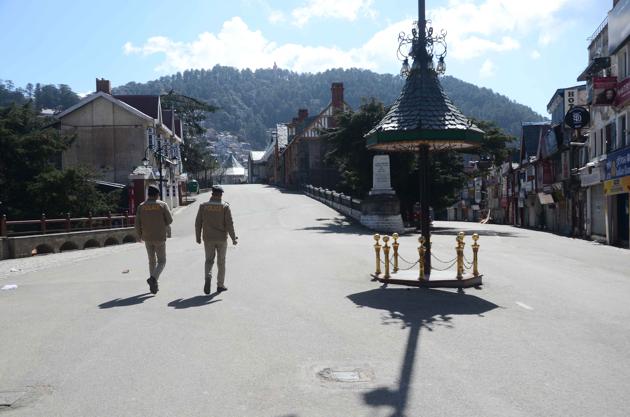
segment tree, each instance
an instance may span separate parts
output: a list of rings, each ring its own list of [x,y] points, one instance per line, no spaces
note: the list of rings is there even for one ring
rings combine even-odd
[[[211,156],[203,142],[201,136],[206,130],[203,124],[207,117],[208,113],[215,112],[218,108],[202,101],[184,95],[178,94],[172,90],[167,94],[161,96],[161,100],[163,107],[173,109],[181,120],[183,127],[184,140],[181,149],[181,153],[184,170],[191,173],[198,172],[204,169],[203,162],[207,159],[209,162]]]
[[[58,131],[45,125],[45,120],[38,118],[29,103],[19,106],[15,105],[0,109],[0,182],[0,199],[2,212],[11,218],[38,218],[42,212],[55,216],[68,212],[74,215],[87,215],[91,209],[97,215],[118,206],[96,190],[89,174],[82,170],[60,170],[60,155],[71,143],[74,138],[61,136]]]
[[[328,130],[325,134],[330,147],[326,160],[336,166],[342,177],[338,190],[363,197],[372,188],[372,160],[375,153],[366,149],[364,136],[384,117],[385,111],[383,104],[374,99],[364,102],[357,112],[347,112],[339,115],[337,119],[337,128]],[[464,174],[461,155],[453,150],[432,153],[430,159],[432,176],[430,204],[437,212],[451,205],[466,178]],[[392,187],[395,189],[400,200],[403,213],[410,211],[414,203],[419,200],[418,164],[414,153],[390,153],[390,163]]]
[[[477,126],[484,131],[484,134],[481,146],[466,152],[476,154],[480,156],[480,160],[487,161],[486,167],[488,168],[493,165],[497,166],[509,159],[510,151],[506,145],[513,143],[517,140],[514,136],[508,135],[492,121],[471,119]]]

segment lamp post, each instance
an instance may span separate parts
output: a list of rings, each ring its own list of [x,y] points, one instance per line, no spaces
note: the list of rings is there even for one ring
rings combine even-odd
[[[158,139],[157,148],[153,152],[154,158],[158,160],[159,176],[159,182],[160,196],[164,199],[163,186],[163,182],[167,180],[163,180],[163,161],[165,158],[167,162],[172,163],[177,163],[177,156],[174,157],[172,161],[169,161],[163,153],[164,149],[162,141]],[[152,148],[152,144],[148,144],[150,145],[145,149],[144,153],[145,155],[142,161],[143,166],[147,167],[150,166],[150,162],[147,156],[147,152]]]
[[[403,61],[401,74],[405,79],[405,84],[398,99],[394,102],[382,120],[369,132],[365,135],[367,148],[375,151],[396,152],[413,152],[418,155],[421,214],[421,229],[425,242],[425,275],[429,276],[431,271],[430,204],[430,163],[429,152],[451,149],[461,149],[478,146],[482,139],[484,133],[464,116],[453,104],[444,92],[437,76],[444,73],[446,67],[444,59],[447,51],[446,32],[434,33],[430,23],[426,18],[425,7],[425,0],[418,0],[418,21],[414,23],[410,36],[402,32],[399,36],[398,58]]]

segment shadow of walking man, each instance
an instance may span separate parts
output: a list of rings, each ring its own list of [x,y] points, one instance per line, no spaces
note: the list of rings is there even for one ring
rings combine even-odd
[[[410,388],[412,384],[416,353],[419,342],[420,330],[424,328],[430,331],[439,326],[453,327],[453,316],[466,315],[481,315],[498,307],[497,305],[472,295],[437,290],[421,289],[416,290],[400,289],[376,289],[347,296],[358,306],[387,311],[387,315],[383,318],[383,325],[400,324],[402,329],[409,328],[409,335],[402,365],[400,371],[399,386],[395,388],[385,387],[379,387],[363,394],[364,402],[370,406],[375,407],[387,406],[395,409],[391,417],[405,417],[409,398]]]
[[[216,292],[210,295],[201,295],[193,297],[186,299],[177,299],[170,302],[167,305],[176,309],[182,309],[194,307],[199,307],[207,305],[221,301],[222,300],[212,300],[220,293]]]
[[[153,295],[150,293],[145,293],[122,299],[120,298],[114,299],[104,303],[98,305],[100,309],[105,309],[117,307],[123,307],[135,305],[142,303],[148,299],[153,298]]]

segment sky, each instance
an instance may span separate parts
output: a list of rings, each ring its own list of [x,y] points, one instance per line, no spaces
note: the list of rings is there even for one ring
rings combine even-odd
[[[13,81],[16,87],[24,87],[27,83],[66,84],[81,95],[94,91],[96,78],[107,78],[116,86],[132,81],[143,82],[188,69],[211,68],[217,64],[241,68],[270,68],[276,63],[280,68],[300,72],[319,72],[331,68],[364,68],[380,73],[398,74],[401,64],[397,56],[399,32],[409,33],[418,15],[416,0],[181,0],[177,2],[134,0],[88,1],[0,0],[0,37],[2,44],[0,55],[0,79]],[[577,77],[587,65],[588,39],[605,18],[613,0],[426,0],[427,15],[436,33],[445,30],[447,34],[446,74],[505,95],[547,117],[546,106],[556,89],[575,86]]]

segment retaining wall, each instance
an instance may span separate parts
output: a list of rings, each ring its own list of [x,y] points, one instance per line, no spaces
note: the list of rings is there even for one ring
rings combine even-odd
[[[138,238],[133,227],[122,228],[82,231],[41,235],[2,238],[0,242],[0,259],[28,257],[36,254],[57,253],[69,250],[73,250],[102,247],[127,243],[137,242]]]

